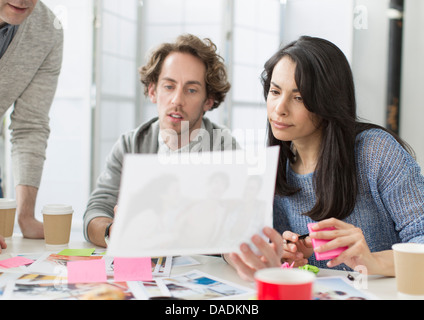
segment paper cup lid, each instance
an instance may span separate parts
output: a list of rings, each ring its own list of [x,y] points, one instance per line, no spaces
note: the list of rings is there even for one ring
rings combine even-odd
[[[10,199],[0,198],[0,209],[7,209],[16,208],[16,200],[12,199]]]
[[[72,206],[63,204],[47,204],[49,205],[44,205],[42,212],[44,214],[49,214],[53,215],[66,214],[73,213],[73,211]]]
[[[424,252],[424,244],[418,243],[397,243],[399,244],[394,244],[392,247],[392,249],[399,252],[414,253],[418,253],[423,254]]]

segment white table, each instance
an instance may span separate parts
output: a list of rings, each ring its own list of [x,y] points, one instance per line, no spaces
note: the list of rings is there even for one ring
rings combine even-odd
[[[181,267],[173,268],[171,274],[183,273],[191,270],[194,268],[211,275],[247,287],[254,288],[254,284],[249,282],[243,281],[237,274],[234,269],[225,262],[222,258],[200,255],[193,257],[202,264],[194,267]],[[390,299],[388,300],[398,299],[395,278],[391,277],[375,276],[364,277],[358,274],[354,274],[360,283],[359,283],[361,291],[372,295],[379,299]],[[39,240],[25,239],[19,234],[14,234],[12,238],[6,240],[7,248],[2,250],[0,256],[0,260],[8,258],[13,254],[24,253],[39,253],[53,250],[46,247],[44,240]],[[85,248],[97,248],[94,245],[84,240],[82,235],[73,233],[68,248],[76,249]],[[347,277],[348,272],[326,269],[321,269],[317,277],[341,276]]]

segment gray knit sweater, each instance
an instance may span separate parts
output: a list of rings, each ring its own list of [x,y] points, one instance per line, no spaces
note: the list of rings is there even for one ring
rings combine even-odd
[[[359,192],[353,213],[343,221],[361,228],[371,252],[389,250],[393,244],[400,242],[413,242],[424,243],[424,178],[417,163],[400,145],[391,135],[379,129],[372,129],[363,132],[357,136],[355,150],[359,188]],[[313,185],[313,173],[301,175],[295,173],[287,166],[289,183],[303,190],[290,197],[275,197],[274,204],[274,227],[281,233],[287,229],[300,234],[308,233],[307,224],[314,221],[301,214],[310,210],[315,204],[315,195]],[[324,269],[327,261],[316,261],[314,254],[308,262]],[[341,270],[345,265],[337,267]]]
[[[0,118],[13,105],[13,111],[11,115],[12,159],[15,185],[28,185],[38,187],[41,180],[47,142],[50,133],[48,113],[55,93],[62,60],[63,32],[62,28],[57,28],[58,24],[54,15],[42,2],[38,1],[31,15],[19,26],[18,30],[4,55],[0,60]]]

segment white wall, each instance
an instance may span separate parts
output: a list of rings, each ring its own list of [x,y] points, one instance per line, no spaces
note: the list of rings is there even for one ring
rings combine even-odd
[[[401,102],[400,125],[400,134],[414,149],[419,164],[424,168],[424,127],[423,123],[424,115],[424,101],[422,95],[424,87],[424,39],[423,35],[424,25],[424,1],[420,0],[407,0],[405,4],[404,29],[404,42],[402,79]]]
[[[217,45],[219,54],[225,57],[227,53],[225,43],[225,38],[226,4],[226,0],[144,0],[142,10],[142,41],[141,45],[142,51],[140,64],[144,65],[149,54],[155,47],[164,42],[171,42],[175,40],[178,35],[185,33],[191,33],[201,38],[209,38]],[[152,104],[148,99],[143,98],[140,122],[144,122],[156,116],[157,112],[156,105]],[[219,108],[206,114],[213,120],[218,120],[222,119],[223,105]],[[144,89],[140,83],[140,90]]]
[[[90,132],[91,128],[90,101],[90,94],[92,75],[92,39],[93,5],[91,0],[43,0],[43,2],[51,8],[62,22],[64,27],[64,51],[62,68],[55,98],[50,113],[50,119],[51,132],[48,144],[45,164],[36,207],[36,217],[42,221],[41,210],[42,206],[49,203],[65,203],[73,206],[75,213],[73,223],[78,226],[81,222],[81,217],[84,212],[89,191],[90,161]]]
[[[352,59],[352,47],[354,8],[353,0],[287,0],[284,16],[283,39],[284,45],[294,40],[303,35],[314,36],[324,38],[336,44],[344,53],[349,61]]]
[[[353,50],[354,52],[352,66],[356,88],[356,92],[358,109],[358,116],[365,120],[370,121],[383,126],[385,125],[386,81],[387,76],[388,56],[389,22],[387,15],[387,11],[389,4],[389,0],[357,0],[356,5],[366,8],[368,19],[367,28],[354,30]]]
[[[231,121],[230,125],[234,134],[241,146],[245,148],[253,146],[266,146],[266,134],[267,114],[260,77],[264,64],[278,49],[280,45],[280,2],[273,0],[236,0],[234,4],[233,23],[233,50],[231,71],[232,75],[231,108]]]
[[[135,0],[96,0],[96,24],[94,41],[93,45],[95,62],[93,66],[94,77],[92,85],[96,88],[95,107],[93,117],[92,137],[93,141],[92,156],[92,184],[93,188],[99,174],[104,167],[105,160],[119,136],[124,132],[131,130],[136,126],[136,111],[139,105],[137,100],[138,96],[137,92],[140,88],[138,79],[137,64],[138,45],[140,36],[138,32],[138,15],[139,1]]]
[[[367,120],[384,126],[386,117],[386,96],[388,52],[389,26],[387,12],[389,5],[389,0],[356,0],[355,6],[362,6],[367,9],[368,19],[368,29],[354,29],[353,62],[353,69],[357,93],[358,115]],[[423,169],[424,163],[424,128],[422,121],[424,114],[423,101],[421,95],[424,85],[424,78],[423,74],[424,68],[424,39],[422,35],[424,28],[424,2],[420,0],[406,0],[404,11],[403,39],[402,76],[400,111],[400,136],[414,148],[418,162]]]

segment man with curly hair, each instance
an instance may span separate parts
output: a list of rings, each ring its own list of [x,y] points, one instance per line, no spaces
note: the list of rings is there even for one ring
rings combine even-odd
[[[158,116],[135,129],[122,135],[113,148],[107,160],[106,168],[98,179],[97,186],[90,197],[84,217],[84,235],[87,240],[99,246],[107,246],[107,241],[113,224],[114,210],[118,197],[123,158],[126,153],[155,153],[194,152],[233,150],[238,148],[238,144],[227,129],[212,122],[204,116],[206,112],[218,107],[224,100],[226,95],[230,88],[223,59],[217,54],[215,44],[209,39],[202,40],[193,35],[188,34],[179,36],[174,43],[163,43],[153,51],[146,65],[140,68],[141,81],[144,86],[144,92],[157,107]]]

